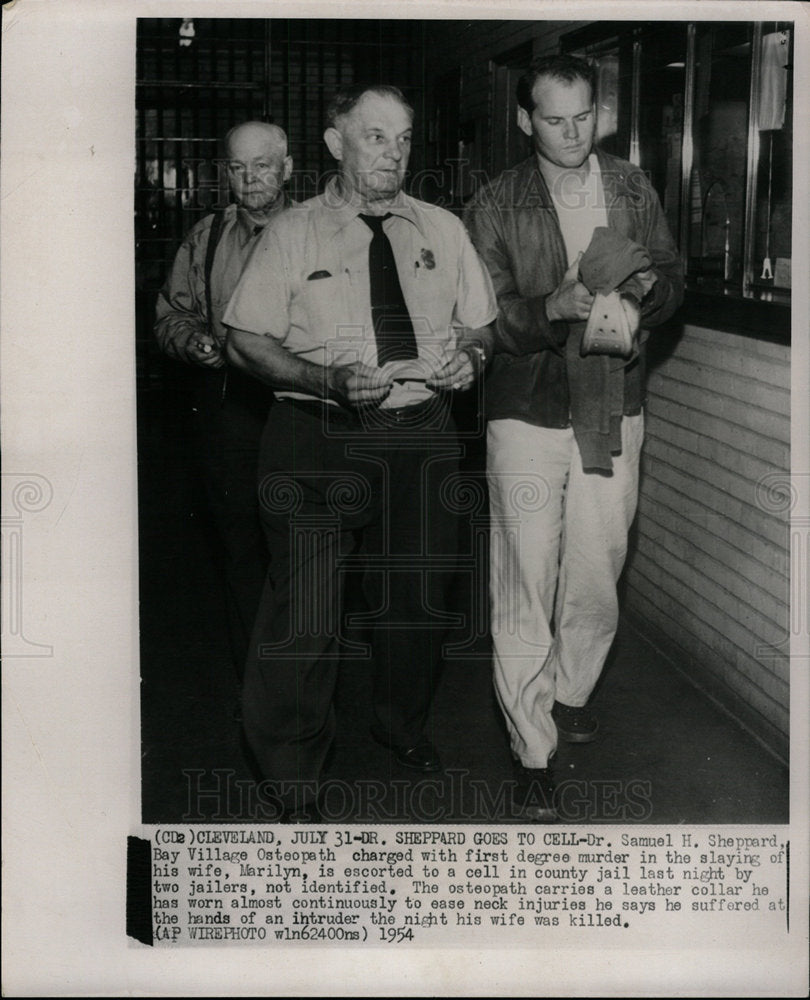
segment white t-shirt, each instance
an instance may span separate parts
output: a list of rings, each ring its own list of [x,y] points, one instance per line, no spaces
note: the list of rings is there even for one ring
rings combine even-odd
[[[598,160],[594,152],[588,157],[589,173],[583,182],[575,171],[559,175],[555,183],[549,187],[556,210],[567,252],[568,266],[572,263],[580,252],[584,252],[590,243],[594,229],[608,224],[604,192]]]

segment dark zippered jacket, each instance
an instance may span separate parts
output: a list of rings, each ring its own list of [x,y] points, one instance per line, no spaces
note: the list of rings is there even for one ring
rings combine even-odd
[[[561,428],[571,424],[565,349],[570,327],[566,321],[549,322],[545,310],[546,297],[558,287],[567,268],[565,247],[555,208],[534,154],[481,189],[466,207],[464,220],[475,247],[491,274],[499,306],[494,356],[486,384],[486,413],[488,419],[514,418],[542,427]],[[639,353],[625,369],[624,414],[639,414],[644,402],[645,350],[648,329],[669,319],[683,300],[683,264],[667,224],[657,195],[642,169],[597,149],[606,203],[608,226],[644,246],[650,254],[657,282],[641,303],[642,327]]]

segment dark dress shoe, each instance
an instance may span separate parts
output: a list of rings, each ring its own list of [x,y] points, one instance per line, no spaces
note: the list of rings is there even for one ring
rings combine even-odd
[[[599,726],[598,721],[587,707],[574,707],[555,701],[551,713],[560,737],[570,743],[589,743],[595,739]]]
[[[512,807],[514,817],[529,822],[548,823],[555,822],[558,818],[556,803],[556,790],[551,766],[544,768],[527,768],[517,760],[514,764],[514,781],[512,791]]]
[[[425,773],[437,772],[442,770],[441,760],[435,747],[430,741],[423,739],[413,745],[398,744],[385,738],[376,730],[372,729],[372,735],[376,741],[390,750],[396,761],[405,767]]]

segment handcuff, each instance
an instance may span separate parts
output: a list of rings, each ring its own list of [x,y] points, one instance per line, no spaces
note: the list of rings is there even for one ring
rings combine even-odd
[[[474,352],[477,354],[480,360],[480,364],[479,371],[483,371],[486,367],[488,361],[485,349],[479,344],[469,344],[462,347],[463,350],[469,353]]]

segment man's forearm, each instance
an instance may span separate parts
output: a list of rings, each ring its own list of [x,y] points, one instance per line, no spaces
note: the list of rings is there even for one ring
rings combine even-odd
[[[682,302],[684,291],[684,269],[679,250],[673,238],[656,193],[650,188],[646,230],[642,242],[650,255],[657,281],[641,304],[642,315],[641,320],[642,325],[648,327],[659,325],[669,319]]]
[[[329,369],[294,355],[271,337],[258,335],[242,330],[230,329],[226,349],[228,361],[232,364],[275,389],[296,391],[324,398],[331,396],[333,392],[330,382]]]
[[[457,349],[460,350],[481,348],[487,359],[491,358],[494,350],[495,342],[494,322],[488,326],[475,329],[465,327],[459,329],[457,339]]]
[[[196,319],[188,314],[173,313],[167,308],[158,311],[158,316],[155,328],[155,336],[161,350],[170,357],[183,361],[187,360],[185,351],[190,339],[207,333],[207,325],[203,319]]]
[[[169,356],[182,361],[188,361],[186,350],[190,341],[207,333],[208,325],[205,304],[204,285],[198,275],[200,269],[194,265],[198,255],[196,245],[186,241],[178,249],[169,277],[157,296],[155,315],[155,335],[161,350]]]
[[[659,325],[671,317],[683,301],[684,287],[682,263],[678,259],[673,262],[668,261],[665,269],[654,267],[654,271],[658,279],[648,295],[642,303],[642,325],[650,327]]]
[[[494,329],[493,354],[502,352],[518,356],[549,349],[561,353],[568,334],[567,322],[550,320],[546,310],[547,292],[528,297],[519,293],[514,271],[512,257],[496,209],[480,203],[472,205],[465,213],[464,220],[478,254],[489,272],[498,301],[499,313]]]

